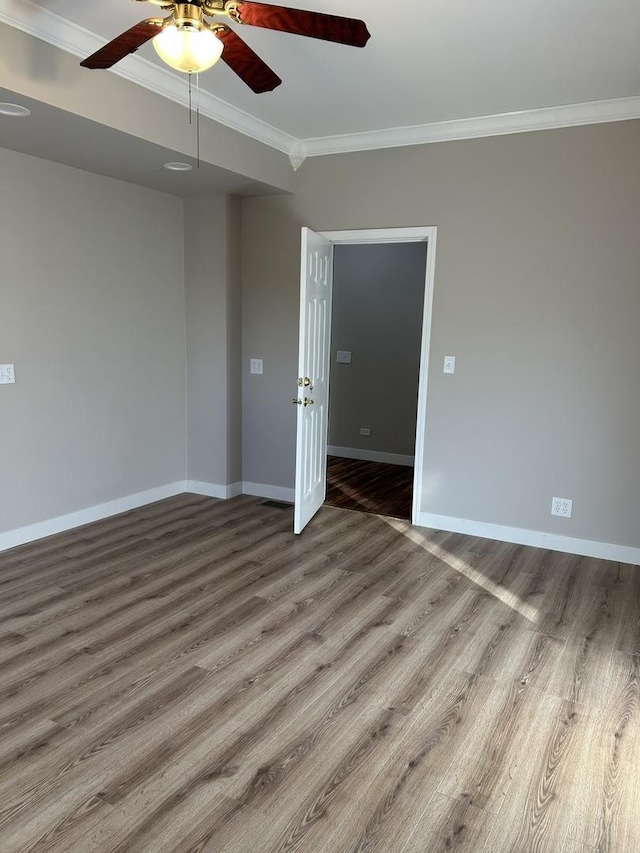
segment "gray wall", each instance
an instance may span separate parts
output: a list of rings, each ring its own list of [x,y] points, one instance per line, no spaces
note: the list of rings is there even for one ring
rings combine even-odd
[[[227,197],[227,275],[228,279],[227,318],[228,351],[227,372],[227,407],[229,416],[227,423],[227,483],[237,483],[243,480],[242,463],[242,310],[241,287],[241,207],[239,199]]]
[[[261,383],[244,385],[244,479],[290,487],[294,476],[295,412],[289,402],[296,388],[300,225],[320,230],[429,225],[439,226],[429,386],[423,511],[639,547],[640,476],[638,366],[640,362],[640,239],[639,121],[622,123],[308,159],[298,172],[295,196],[243,201],[243,262],[244,352],[263,355],[270,366]],[[574,498],[572,520],[550,517],[551,496]],[[443,355],[457,355],[456,375],[442,375]]]
[[[185,478],[185,353],[182,201],[134,186],[0,149],[0,259],[0,363],[15,362],[17,385],[0,387],[0,531],[9,530]]]
[[[227,485],[241,480],[241,377],[240,373],[241,321],[239,275],[239,202],[224,195],[218,195],[185,200],[185,270],[187,349],[187,367],[188,479],[214,484]]]
[[[414,456],[421,334],[425,284],[426,243],[399,243],[374,245],[336,245],[334,252],[329,434],[329,446]],[[352,364],[339,364],[336,360],[336,350],[352,351]],[[360,427],[371,428],[371,437],[360,436]]]

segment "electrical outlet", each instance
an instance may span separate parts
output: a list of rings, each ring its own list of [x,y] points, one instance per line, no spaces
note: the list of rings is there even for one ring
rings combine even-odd
[[[571,518],[572,514],[572,500],[564,498],[552,497],[551,515],[567,518]]]
[[[445,356],[443,364],[443,372],[446,373],[451,374],[455,373],[455,356]]]
[[[254,374],[263,375],[263,360],[256,358],[250,358],[250,373]]]
[[[14,364],[0,364],[0,384],[15,384],[15,373]]]
[[[337,351],[336,358],[336,362],[340,364],[352,364],[352,351]]]
[[[371,429],[369,428],[360,428],[360,435],[363,436],[371,436]]]

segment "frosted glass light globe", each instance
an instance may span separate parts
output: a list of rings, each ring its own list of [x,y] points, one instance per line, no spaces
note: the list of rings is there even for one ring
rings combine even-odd
[[[174,24],[165,27],[153,40],[154,48],[163,61],[173,68],[183,72],[195,73],[205,71],[218,61],[222,53],[224,45],[210,30],[191,27],[182,27],[178,29]]]

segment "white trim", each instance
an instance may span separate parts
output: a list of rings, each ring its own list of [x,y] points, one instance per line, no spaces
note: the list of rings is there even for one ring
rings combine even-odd
[[[359,460],[370,461],[410,467],[414,467],[414,456],[380,451],[338,446],[327,446],[327,454],[338,457]]]
[[[0,552],[122,513],[166,498],[185,493],[192,493],[226,500],[242,494],[252,495],[286,501],[293,502],[293,489],[252,483],[238,482],[226,486],[200,481],[188,480],[176,482],[130,495],[102,504],[90,507],[68,514],[0,533]]]
[[[427,248],[422,333],[418,385],[418,395],[416,425],[415,454],[415,472],[413,485],[412,508],[412,523],[418,518],[422,508],[424,473],[425,463],[424,456],[426,437],[427,399],[429,361],[435,280],[435,270],[437,227],[425,228],[425,237],[427,241]]]
[[[335,244],[390,243],[409,242],[425,242],[431,236],[431,232],[435,233],[435,227],[404,227],[358,230],[324,231],[319,233]]]
[[[185,491],[189,493],[226,500],[243,494],[242,488],[243,484],[239,482],[227,485],[218,484],[201,481],[187,480]]]
[[[107,42],[88,30],[28,0],[0,0],[0,22],[4,23],[80,58],[88,57]],[[297,138],[253,116],[202,89],[199,96],[199,107],[201,115],[218,122],[289,155],[299,143]],[[188,94],[183,80],[174,71],[136,55],[131,55],[109,70],[113,73],[183,106],[188,106]]]
[[[640,565],[640,548],[577,538],[559,534],[555,534],[445,516],[429,513],[420,513],[418,526],[466,534],[490,539],[574,554],[636,565]]]
[[[290,488],[265,484],[260,484],[244,481],[242,484],[242,494],[247,495],[261,497],[290,503],[294,503],[294,489]]]
[[[0,533],[0,552],[97,521],[186,492],[216,497],[229,498],[242,494],[294,503],[294,488],[289,488],[248,482],[236,483],[227,486],[191,481],[178,481],[121,498],[72,513]],[[417,526],[466,534],[480,537],[630,564],[640,566],[640,548],[596,541],[446,516],[423,512],[418,514]]]
[[[289,160],[294,171],[297,171],[304,162],[306,158],[306,154],[305,152],[303,140],[296,139],[291,147],[289,154]]]
[[[320,233],[335,244],[350,244],[400,242],[427,242],[427,252],[425,274],[425,286],[418,391],[412,508],[412,523],[417,524],[422,502],[423,486],[424,448],[426,436],[427,388],[432,318],[433,297],[435,282],[435,265],[437,226],[414,226],[401,228],[335,231],[325,231]]]
[[[640,96],[627,97],[475,117],[403,127],[390,128],[358,133],[312,138],[303,141],[302,148],[305,157],[407,146],[504,135],[602,123],[640,119]]]
[[[0,533],[0,552],[30,542],[78,527],[170,497],[183,493],[185,489],[185,481],[179,481],[166,485],[130,495],[105,503],[12,530]]]

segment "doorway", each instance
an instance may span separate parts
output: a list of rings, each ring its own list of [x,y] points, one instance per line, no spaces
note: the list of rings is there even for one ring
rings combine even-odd
[[[316,233],[307,228],[302,228],[301,263],[299,374],[299,395],[294,401],[298,406],[297,424],[294,532],[299,534],[323,503],[326,493],[326,465],[320,463],[326,459],[327,445],[330,339],[327,321],[332,293],[332,256],[335,247],[343,244],[426,243],[425,280],[422,317],[416,423],[415,430],[411,518],[413,525],[418,523],[422,505],[422,498],[427,396],[427,378],[435,268],[436,236],[437,230],[434,226],[349,231],[332,231]],[[313,377],[317,374],[320,380],[316,390]]]
[[[327,477],[326,504],[348,509],[411,520],[418,390],[427,247],[426,241],[338,245],[334,246]]]

